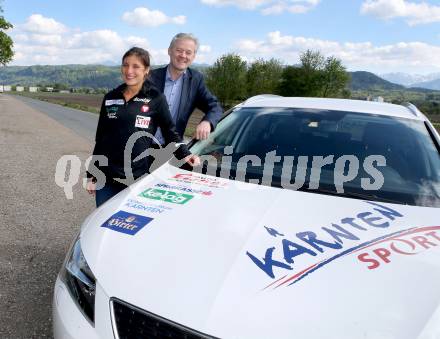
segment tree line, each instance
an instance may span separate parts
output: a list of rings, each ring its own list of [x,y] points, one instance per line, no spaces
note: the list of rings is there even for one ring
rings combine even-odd
[[[12,60],[14,54],[13,49],[13,42],[10,36],[9,36],[4,32],[14,27],[13,25],[5,19],[3,15],[0,15],[0,65],[5,65]],[[4,12],[0,5],[0,13]]]
[[[249,64],[238,55],[232,53],[224,55],[217,59],[215,63],[205,71],[207,87],[217,96],[223,107],[227,108],[251,96],[262,94],[276,94],[284,96],[323,97],[350,97],[350,91],[346,88],[351,78],[340,60],[332,56],[326,58],[318,51],[308,50],[300,54],[300,64],[284,66],[279,60],[273,58],[269,60],[259,59]]]

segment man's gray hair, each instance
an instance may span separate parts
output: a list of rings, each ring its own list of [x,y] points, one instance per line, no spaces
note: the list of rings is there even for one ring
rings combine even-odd
[[[197,52],[199,46],[199,42],[198,40],[193,34],[189,33],[178,33],[171,40],[169,48],[171,49],[175,44],[177,40],[184,39],[192,40],[195,44],[195,52]]]

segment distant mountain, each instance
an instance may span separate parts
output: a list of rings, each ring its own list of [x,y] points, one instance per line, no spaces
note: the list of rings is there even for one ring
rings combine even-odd
[[[121,83],[120,72],[119,66],[89,65],[73,65],[43,66],[37,65],[35,66],[14,66],[0,67],[0,84],[7,85],[38,86],[53,85],[57,83],[73,87],[108,88],[113,88]]]
[[[33,66],[12,66],[0,67],[0,85],[42,86],[52,86],[58,83],[59,84],[65,85],[69,88],[87,87],[96,89],[101,88],[109,89],[114,88],[121,83],[120,70],[120,65],[66,65],[44,66],[37,65]],[[209,66],[205,64],[194,64],[193,67],[203,72]],[[157,67],[164,66],[159,64]]]
[[[401,85],[396,84],[383,79],[380,77],[372,73],[364,71],[358,71],[354,72],[350,72],[351,78],[350,89],[353,90],[401,90],[406,88]]]
[[[392,73],[380,74],[379,76],[386,80],[391,82],[409,87],[424,87],[424,82],[430,82],[433,80],[440,79],[440,73],[434,73],[422,75],[423,74],[412,74],[399,72],[397,73]]]
[[[419,74],[397,73],[388,73],[380,75],[383,79],[387,80],[394,83],[403,85],[409,88],[419,90],[425,89],[434,90],[440,90],[440,73],[432,73],[424,75]]]
[[[112,60],[109,60],[102,62],[100,64],[96,64],[96,65],[100,66],[98,65],[111,66],[120,66],[120,61],[118,62]]]
[[[432,90],[440,90],[440,75],[439,78],[429,81],[422,82],[411,85],[411,87],[420,87]]]
[[[86,87],[95,89],[102,88],[109,89],[114,88],[121,83],[120,70],[120,66],[92,65],[67,65],[45,66],[35,65],[37,66],[12,66],[0,67],[0,85],[44,86],[53,86],[58,83],[64,85],[70,88]],[[405,87],[383,79],[373,73],[362,71],[350,72],[351,77],[350,90],[385,90],[385,91],[406,89]],[[422,83],[416,85],[422,87],[436,89],[440,89],[440,80],[436,80],[428,83]],[[203,72],[210,66],[205,64],[194,64],[193,67]],[[420,88],[412,88],[407,90],[419,92],[426,92],[430,90]]]

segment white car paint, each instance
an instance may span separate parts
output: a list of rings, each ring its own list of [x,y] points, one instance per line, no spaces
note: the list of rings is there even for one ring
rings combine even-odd
[[[152,174],[138,181],[98,209],[86,220],[81,229],[80,238],[83,253],[97,280],[95,323],[93,327],[85,318],[70,297],[62,281],[57,279],[54,302],[54,320],[55,338],[109,338],[113,334],[109,298],[117,298],[189,328],[223,339],[354,338],[389,339],[440,338],[440,209],[372,202],[341,197],[294,191],[239,182],[188,172],[166,164]],[[133,236],[101,226],[119,210],[153,219]],[[175,186],[169,190],[194,196],[182,204],[156,200],[140,196],[146,189],[164,189],[164,185]],[[346,107],[345,101],[298,100],[298,106],[307,102],[311,108],[324,103],[331,109],[365,110],[366,105],[372,109],[387,104],[353,103]],[[335,243],[335,239],[325,229],[351,234],[351,239],[340,237],[341,248],[331,248],[315,241],[312,245],[298,238],[298,233],[313,232],[321,242]],[[283,267],[273,266],[272,278],[255,262],[263,264],[266,253]],[[269,106],[293,105],[294,100],[265,98],[263,102]],[[136,201],[148,208],[142,210],[126,206],[128,201]],[[293,257],[293,263],[286,260],[295,249],[307,252]],[[402,108],[395,108],[386,114],[403,114]],[[407,111],[407,118],[424,119]],[[348,223],[347,218],[354,218],[355,225]]]

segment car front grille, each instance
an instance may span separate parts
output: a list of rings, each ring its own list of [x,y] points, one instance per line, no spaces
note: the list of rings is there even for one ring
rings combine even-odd
[[[186,327],[173,322],[136,307],[117,299],[112,299],[111,301],[113,328],[116,339],[152,339],[157,338],[164,339],[168,338],[173,339],[219,339],[190,329]]]

